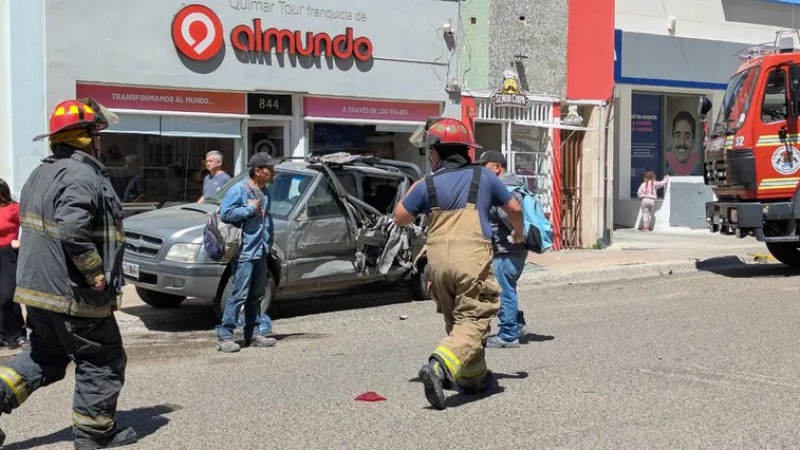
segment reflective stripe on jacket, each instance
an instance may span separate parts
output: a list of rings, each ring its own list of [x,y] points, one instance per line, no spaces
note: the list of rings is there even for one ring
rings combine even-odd
[[[59,144],[52,156],[47,158],[33,172],[22,189],[20,203],[21,230],[15,301],[26,305],[73,316],[96,318],[107,317],[120,307],[123,282],[121,267],[125,239],[122,225],[123,211],[102,163],[85,153],[65,144]],[[91,288],[104,277],[108,283],[105,291],[96,291]]]

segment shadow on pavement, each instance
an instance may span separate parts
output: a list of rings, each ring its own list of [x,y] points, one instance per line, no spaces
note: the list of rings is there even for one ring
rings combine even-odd
[[[120,309],[124,313],[139,318],[149,331],[168,332],[180,332],[203,331],[211,330],[218,324],[210,301],[192,299],[177,307],[173,308],[157,308],[147,305],[139,305]]]
[[[528,333],[519,338],[520,344],[525,344],[535,342],[543,342],[555,340],[555,336],[544,335],[540,335],[532,333]]]
[[[348,290],[337,292],[330,292],[323,295],[317,294],[304,295],[294,294],[285,297],[280,301],[274,303],[270,309],[270,314],[273,319],[280,319],[308,315],[312,315],[331,312],[382,306],[403,303],[407,303],[412,301],[408,288],[401,284],[395,283],[393,284],[377,284],[363,287],[356,290]]]
[[[698,271],[708,272],[727,277],[734,278],[782,278],[800,275],[800,268],[793,268],[779,263],[749,264],[742,261],[739,257],[733,256],[721,256],[697,261],[695,266]]]
[[[128,411],[120,411],[117,415],[117,419],[119,426],[123,428],[131,426],[136,430],[139,440],[154,433],[169,423],[169,419],[163,416],[183,408],[181,406],[172,404],[166,404],[149,407],[139,408]],[[70,449],[74,438],[71,427],[67,427],[61,430],[42,437],[33,438],[23,441],[4,445],[2,449],[13,450],[23,450],[35,448],[41,446],[65,442],[69,442]]]
[[[528,378],[529,374],[523,371],[519,371],[514,375],[493,372],[494,377],[492,384],[488,389],[480,393],[470,395],[459,392],[447,398],[446,403],[446,407],[457,407],[495,395],[504,392],[506,389],[499,385],[498,381],[502,379],[515,379],[520,380]],[[409,382],[416,383],[421,383],[419,376],[409,379]],[[429,405],[424,409],[437,410]]]
[[[333,312],[412,302],[408,287],[401,283],[379,283],[352,289],[333,292],[300,294],[296,293],[280,296],[278,300],[271,305],[269,312],[272,319],[279,319]],[[213,330],[218,323],[211,301],[191,298],[176,308],[157,308],[147,305],[139,305],[121,308],[121,312],[139,319],[148,331],[161,332],[192,332]]]

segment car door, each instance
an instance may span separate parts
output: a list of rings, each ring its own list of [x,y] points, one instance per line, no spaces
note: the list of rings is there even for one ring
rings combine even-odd
[[[354,270],[355,245],[352,235],[352,230],[344,209],[337,197],[333,185],[327,176],[318,176],[315,185],[298,210],[298,214],[291,224],[288,239],[288,246],[290,250],[290,260],[287,275],[290,284],[301,283],[323,284],[355,279],[355,268]]]

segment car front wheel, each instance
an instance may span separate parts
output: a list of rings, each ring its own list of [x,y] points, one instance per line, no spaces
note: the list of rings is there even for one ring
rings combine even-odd
[[[146,289],[137,286],[135,289],[140,299],[149,305],[158,308],[173,308],[179,306],[186,298],[185,296],[181,296],[164,293]]]

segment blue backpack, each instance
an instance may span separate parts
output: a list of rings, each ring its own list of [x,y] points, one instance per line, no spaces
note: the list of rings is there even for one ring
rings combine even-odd
[[[552,247],[553,243],[553,228],[551,223],[546,217],[542,206],[537,197],[524,186],[507,186],[509,192],[518,192],[523,198],[522,206],[524,227],[526,240],[525,245],[527,249],[539,254],[544,253]]]

